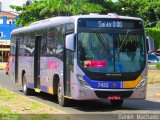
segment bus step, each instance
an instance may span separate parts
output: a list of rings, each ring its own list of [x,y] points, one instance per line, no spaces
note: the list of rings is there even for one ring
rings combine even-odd
[[[37,88],[33,89],[36,91],[34,92],[40,93],[41,89]]]
[[[64,96],[65,98],[72,99],[72,97],[68,96]]]

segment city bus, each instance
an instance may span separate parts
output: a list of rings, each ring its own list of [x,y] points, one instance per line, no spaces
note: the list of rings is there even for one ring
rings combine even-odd
[[[19,83],[22,83],[24,95],[28,95],[34,92],[43,92],[55,95],[57,95],[59,105],[64,106],[71,104],[71,100],[93,100],[106,99],[110,101],[111,105],[120,107],[125,99],[145,99],[146,95],[147,73],[147,59],[148,47],[145,33],[143,20],[139,18],[122,16],[115,14],[100,15],[96,14],[88,14],[90,15],[61,16],[35,22],[27,26],[13,30],[11,34],[11,43],[9,65],[9,74],[12,80]]]

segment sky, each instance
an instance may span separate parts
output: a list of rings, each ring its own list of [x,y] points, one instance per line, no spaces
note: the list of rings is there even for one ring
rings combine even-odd
[[[25,0],[0,0],[0,1],[2,5],[2,11],[15,11],[8,6],[12,5],[16,5],[21,6],[27,1]]]

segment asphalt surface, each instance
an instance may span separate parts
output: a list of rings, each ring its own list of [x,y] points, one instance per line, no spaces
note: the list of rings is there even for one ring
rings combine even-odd
[[[158,114],[158,119],[160,119],[160,97],[156,96],[155,94],[158,92],[160,92],[160,83],[156,83],[158,84],[148,85],[147,95],[147,99],[145,100],[126,100],[121,108],[113,108],[107,100],[95,101],[73,101],[73,105],[70,107],[62,107],[58,105],[56,97],[48,94],[43,93],[39,94],[36,94],[32,96],[28,96],[28,97],[37,101],[45,104],[51,107],[55,107],[55,108],[60,110],[64,112],[65,114],[70,115],[68,114],[73,115],[77,118],[91,120],[105,120],[107,119],[112,120],[121,119],[125,119],[126,116],[123,115],[135,115],[133,116],[128,116],[135,119],[137,119],[137,114]],[[17,93],[23,95],[22,91],[22,87],[20,85],[16,84],[11,80],[9,79],[8,75],[5,75],[5,71],[4,70],[0,70],[0,87],[5,88],[12,91]],[[139,115],[138,118],[139,120]]]

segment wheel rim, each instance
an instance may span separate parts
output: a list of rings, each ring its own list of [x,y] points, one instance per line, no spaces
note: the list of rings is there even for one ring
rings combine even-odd
[[[62,100],[60,99],[62,99],[61,88],[60,83],[58,86],[58,101],[60,104]]]

